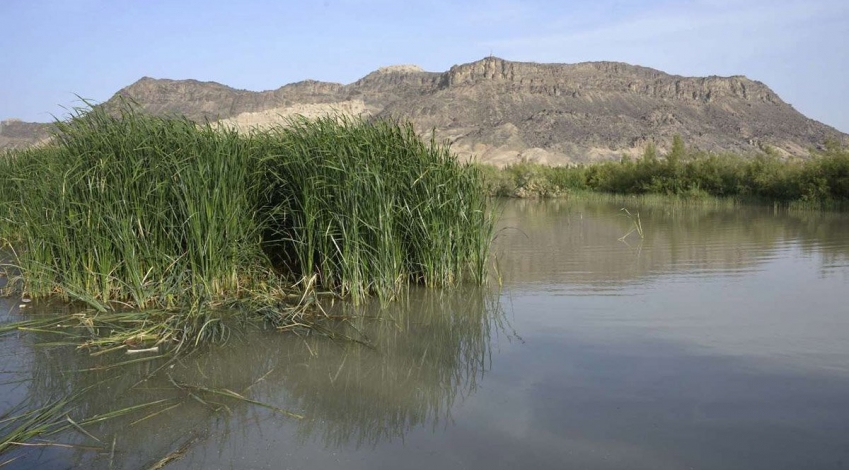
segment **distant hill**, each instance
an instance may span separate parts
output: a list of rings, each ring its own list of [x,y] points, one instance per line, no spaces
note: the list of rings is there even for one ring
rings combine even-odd
[[[830,138],[849,142],[847,135],[802,115],[764,84],[742,76],[724,77],[683,77],[640,66],[611,62],[593,62],[574,64],[546,64],[515,62],[489,57],[476,62],[455,66],[443,73],[427,72],[415,66],[384,67],[348,85],[308,80],[286,85],[276,90],[257,92],[235,89],[213,82],[144,78],[116,93],[104,106],[115,106],[120,97],[130,98],[148,112],[160,114],[182,114],[196,120],[216,120],[243,129],[275,123],[292,114],[312,116],[338,112],[374,117],[390,116],[411,120],[422,134],[436,129],[438,139],[450,139],[456,153],[501,165],[524,158],[547,163],[577,162],[639,154],[648,142],[667,149],[674,135],[681,135],[687,144],[706,151],[751,152],[769,146],[787,155],[804,156]],[[6,136],[5,126],[0,139]]]
[[[0,120],[0,149],[25,148],[46,140],[50,137],[51,124],[26,122],[16,119]]]

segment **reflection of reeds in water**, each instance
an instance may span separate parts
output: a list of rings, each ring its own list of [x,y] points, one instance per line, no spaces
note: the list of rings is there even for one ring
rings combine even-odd
[[[514,230],[501,230],[495,246],[501,255],[499,269],[507,284],[539,282],[568,284],[625,285],[650,279],[661,273],[675,273],[696,265],[711,270],[715,275],[757,268],[767,254],[783,250],[789,240],[805,253],[821,255],[825,266],[845,263],[849,256],[849,246],[845,237],[849,219],[845,214],[780,210],[776,214],[772,207],[756,206],[721,207],[705,206],[682,206],[664,201],[650,202],[643,198],[603,198],[596,200],[579,199],[539,201],[516,200],[505,203],[501,216],[502,226],[521,226],[522,233]],[[646,239],[629,248],[617,240],[630,229],[620,209],[625,206],[632,214],[639,211]],[[634,249],[641,251],[639,261],[633,264],[626,254]],[[627,241],[638,240],[634,233]]]
[[[661,194],[621,194],[585,191],[572,194],[569,199],[576,200],[587,203],[609,203],[620,207],[624,205],[633,206],[662,206],[668,208],[677,208],[686,209],[690,208],[703,209],[731,209],[749,206],[737,198],[731,197],[715,197],[711,196],[701,197],[692,197]]]
[[[497,307],[492,299],[483,295],[447,295],[431,292],[406,299],[403,307],[393,311],[393,315],[376,320],[360,319],[347,325],[345,334],[368,339],[374,346],[370,348],[351,343],[344,348],[313,348],[313,355],[304,358],[310,372],[302,374],[302,380],[282,382],[308,419],[298,428],[302,437],[320,436],[327,446],[374,444],[395,437],[403,437],[408,430],[417,426],[447,424],[451,421],[451,408],[456,399],[474,391],[480,378],[488,366],[491,329],[498,317],[491,315]]]
[[[32,408],[49,404],[59,397],[70,396],[84,389],[71,410],[62,410],[85,430],[105,443],[97,443],[74,427],[50,438],[57,442],[105,447],[117,440],[114,468],[128,468],[157,461],[174,450],[174,441],[188,434],[217,426],[226,439],[239,439],[240,429],[270,420],[283,426],[280,432],[297,434],[302,439],[321,439],[327,446],[374,445],[385,439],[401,438],[414,427],[446,425],[451,422],[451,408],[457,399],[474,392],[489,363],[491,335],[503,325],[496,296],[476,288],[452,293],[416,289],[405,295],[389,309],[381,309],[377,302],[357,307],[345,303],[326,309],[330,318],[322,325],[335,339],[313,333],[302,336],[233,328],[233,335],[227,345],[201,347],[180,358],[164,358],[107,369],[108,364],[127,357],[90,356],[64,349],[36,350],[30,390]],[[79,465],[106,466],[105,456],[78,450],[74,462]],[[131,411],[107,421],[88,422],[88,418],[127,408]],[[142,403],[143,409],[129,409]],[[288,413],[304,416],[292,418]]]

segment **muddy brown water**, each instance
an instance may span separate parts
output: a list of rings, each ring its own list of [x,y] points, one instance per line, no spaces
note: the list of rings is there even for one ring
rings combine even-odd
[[[54,337],[24,332],[0,338],[0,415],[21,406],[32,408],[91,386],[70,413],[77,420],[129,406],[166,400],[117,419],[85,426],[91,437],[72,430],[42,439],[75,447],[21,447],[0,456],[9,468],[149,468],[161,462],[168,468],[392,468],[783,469],[849,468],[849,214],[789,213],[766,208],[696,208],[585,201],[505,202],[496,248],[503,287],[449,292],[417,291],[387,309],[334,305],[333,313],[359,312],[361,318],[332,327],[367,344],[236,327],[226,345],[202,348],[177,362],[152,361],[108,370],[88,370],[128,359],[124,356],[92,357],[72,349],[42,346]],[[0,303],[0,322],[21,318],[17,298]],[[640,214],[645,238],[629,234],[632,222],[619,210],[623,205]],[[275,409],[208,392],[230,390]],[[51,308],[35,305],[28,314],[47,314]]]

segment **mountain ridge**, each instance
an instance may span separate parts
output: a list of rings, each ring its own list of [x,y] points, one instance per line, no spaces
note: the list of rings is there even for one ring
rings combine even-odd
[[[650,141],[662,149],[668,148],[674,135],[681,135],[687,144],[704,151],[748,153],[769,147],[782,154],[803,157],[830,138],[849,143],[849,136],[833,128],[803,116],[763,83],[740,75],[729,76],[685,77],[642,66],[610,61],[557,64],[509,61],[492,56],[473,62],[455,65],[445,72],[429,72],[412,65],[390,66],[376,70],[349,84],[304,80],[261,92],[241,90],[215,82],[143,78],[120,90],[102,106],[116,106],[122,97],[136,102],[144,111],[159,114],[182,114],[194,120],[220,120],[241,129],[269,125],[305,109],[310,117],[340,111],[370,117],[408,118],[422,135],[435,129],[437,138],[449,140],[458,155],[500,165],[523,159],[555,164],[616,158],[622,155],[638,155]]]

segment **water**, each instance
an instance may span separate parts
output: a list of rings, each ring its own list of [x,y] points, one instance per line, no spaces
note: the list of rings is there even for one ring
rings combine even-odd
[[[87,448],[29,447],[0,455],[0,464],[15,457],[9,468],[148,468],[171,454],[166,468],[401,468],[776,469],[849,468],[849,215],[816,213],[778,213],[766,208],[709,209],[625,204],[632,213],[639,212],[645,239],[634,233],[620,241],[634,223],[619,210],[624,203],[519,201],[506,203],[496,246],[504,288],[446,293],[417,291],[385,312],[366,306],[360,313],[367,317],[333,327],[338,333],[368,344],[237,327],[227,345],[202,349],[176,362],[152,361],[106,370],[86,370],[125,360],[129,357],[92,357],[72,350],[37,346],[52,338],[26,333],[0,339],[0,413],[28,399],[30,408],[91,386],[72,414],[80,419],[129,406],[166,400],[119,418],[85,427],[101,443],[73,429],[45,439]],[[0,322],[18,317],[17,300],[0,305]],[[234,391],[277,410],[222,396],[223,390]],[[336,304],[331,314],[348,314],[353,307]]]

